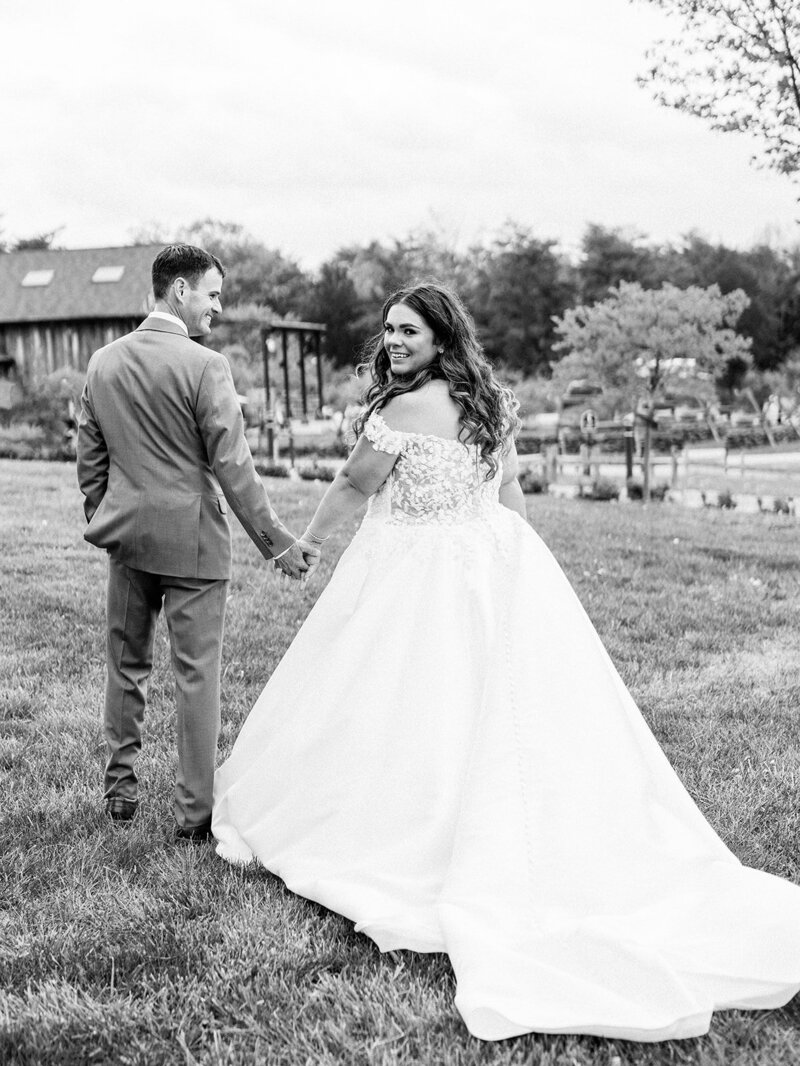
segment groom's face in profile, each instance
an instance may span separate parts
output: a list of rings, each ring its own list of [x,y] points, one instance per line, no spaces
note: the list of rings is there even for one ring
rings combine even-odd
[[[206,336],[210,334],[213,320],[221,311],[220,297],[223,279],[218,270],[212,267],[192,286],[182,278],[178,280],[184,282],[181,295],[182,317],[187,327],[190,336]]]

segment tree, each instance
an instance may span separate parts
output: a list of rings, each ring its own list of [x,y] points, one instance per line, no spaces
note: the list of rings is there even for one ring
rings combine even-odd
[[[26,238],[19,238],[12,242],[11,250],[15,251],[30,250],[46,250],[53,247],[55,239],[63,227],[57,227],[55,230],[43,232]]]
[[[170,244],[172,239],[169,234],[168,226],[157,220],[152,220],[131,228],[128,231],[130,242],[135,245],[154,244]]]
[[[739,332],[752,339],[752,355],[755,366],[760,369],[774,369],[800,342],[800,320],[797,315],[798,269],[797,254],[774,248],[764,242],[747,250],[734,249],[721,244],[713,244],[696,233],[691,233],[685,237],[683,247],[663,249],[653,266],[661,281],[668,281],[681,287],[718,285],[723,294],[741,288],[751,300],[738,325]],[[736,385],[744,368],[731,365],[729,385]]]
[[[629,234],[619,228],[609,228],[589,223],[581,241],[582,256],[577,268],[578,287],[582,304],[591,303],[604,298],[610,288],[622,281],[637,281],[646,286],[651,285],[656,251],[653,247],[642,244],[642,237],[637,234]]]
[[[404,239],[395,240],[391,255],[394,275],[400,287],[422,281],[435,281],[448,286],[463,294],[473,281],[475,274],[472,255],[458,250],[455,236],[440,226],[435,225],[411,231]]]
[[[247,304],[268,305],[280,316],[300,315],[309,298],[311,287],[311,280],[298,264],[277,250],[270,249],[246,232],[241,224],[206,218],[180,229],[176,236],[177,240],[202,247],[219,258],[227,270],[222,301],[231,305]]]
[[[352,367],[359,348],[366,338],[359,334],[357,324],[362,313],[362,309],[351,274],[346,264],[337,258],[322,264],[311,295],[310,318],[326,324],[325,346],[328,358],[338,367]]]
[[[794,415],[800,406],[800,348],[789,354],[781,369],[764,372],[761,376],[761,397],[762,402],[768,395],[774,395],[778,397],[783,419],[787,419]]]
[[[471,255],[458,251],[452,236],[436,226],[416,230],[388,244],[375,240],[364,246],[351,246],[339,249],[320,269],[311,298],[312,316],[328,324],[326,348],[336,366],[352,365],[362,351],[365,343],[381,329],[380,310],[388,294],[421,281],[435,281],[451,286],[467,298],[475,272]]]
[[[796,0],[644,0],[681,19],[684,27],[679,38],[660,42],[646,54],[650,65],[638,84],[650,88],[660,104],[706,119],[715,130],[750,132],[763,143],[763,164],[791,177],[800,173],[800,10]]]
[[[27,237],[12,239],[8,239],[0,227],[0,254],[11,251],[36,250],[46,250],[53,247],[56,237],[63,227],[58,227],[54,230],[43,232]]]
[[[553,317],[562,312],[575,298],[573,270],[556,249],[556,241],[537,239],[525,227],[509,224],[489,248],[473,249],[472,254],[477,266],[474,281],[463,295],[473,314],[488,355],[504,365],[531,374],[549,370],[554,336]]]
[[[639,409],[645,421],[644,494],[649,499],[649,457],[654,403],[671,388],[692,389],[693,394],[710,399],[714,396],[714,380],[731,359],[749,360],[750,339],[737,334],[734,327],[750,301],[741,289],[723,295],[718,287],[680,289],[670,284],[648,291],[637,283],[621,282],[604,301],[569,309],[554,326],[561,339],[554,348],[569,352],[555,367],[554,382],[564,389],[571,380],[585,378],[602,386],[609,401]]]

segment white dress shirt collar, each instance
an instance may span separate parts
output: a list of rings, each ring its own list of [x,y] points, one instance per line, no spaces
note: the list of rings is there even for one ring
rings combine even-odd
[[[157,317],[173,323],[179,325],[188,337],[188,330],[184,322],[179,318],[171,313],[154,310],[149,313],[149,317]]]

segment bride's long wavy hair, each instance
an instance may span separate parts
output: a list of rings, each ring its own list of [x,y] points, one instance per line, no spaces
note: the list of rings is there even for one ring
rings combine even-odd
[[[364,346],[365,359],[358,367],[358,374],[368,373],[370,380],[362,396],[363,410],[353,423],[357,437],[362,432],[365,422],[374,411],[379,410],[394,396],[413,391],[432,379],[442,379],[447,381],[450,395],[461,409],[461,438],[464,442],[477,445],[482,459],[488,466],[487,480],[495,475],[498,468],[498,457],[519,429],[518,402],[510,389],[498,380],[478,340],[473,319],[456,293],[444,286],[433,282],[426,282],[398,290],[388,297],[383,307],[381,322],[385,323],[389,309],[399,303],[408,306],[422,318],[433,332],[437,347],[442,349],[431,364],[409,377],[393,376],[389,355],[384,348],[384,332],[377,334]]]

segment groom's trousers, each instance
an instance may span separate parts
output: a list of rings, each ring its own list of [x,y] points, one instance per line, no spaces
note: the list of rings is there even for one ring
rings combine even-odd
[[[140,752],[148,679],[152,669],[156,621],[163,604],[168,629],[175,686],[178,763],[174,801],[175,818],[182,828],[201,825],[211,818],[214,768],[220,723],[220,666],[228,581],[166,576],[135,570],[109,556],[107,615],[107,678],[105,708],[105,733],[109,754],[105,775],[105,796],[137,800],[138,781],[134,766]]]

